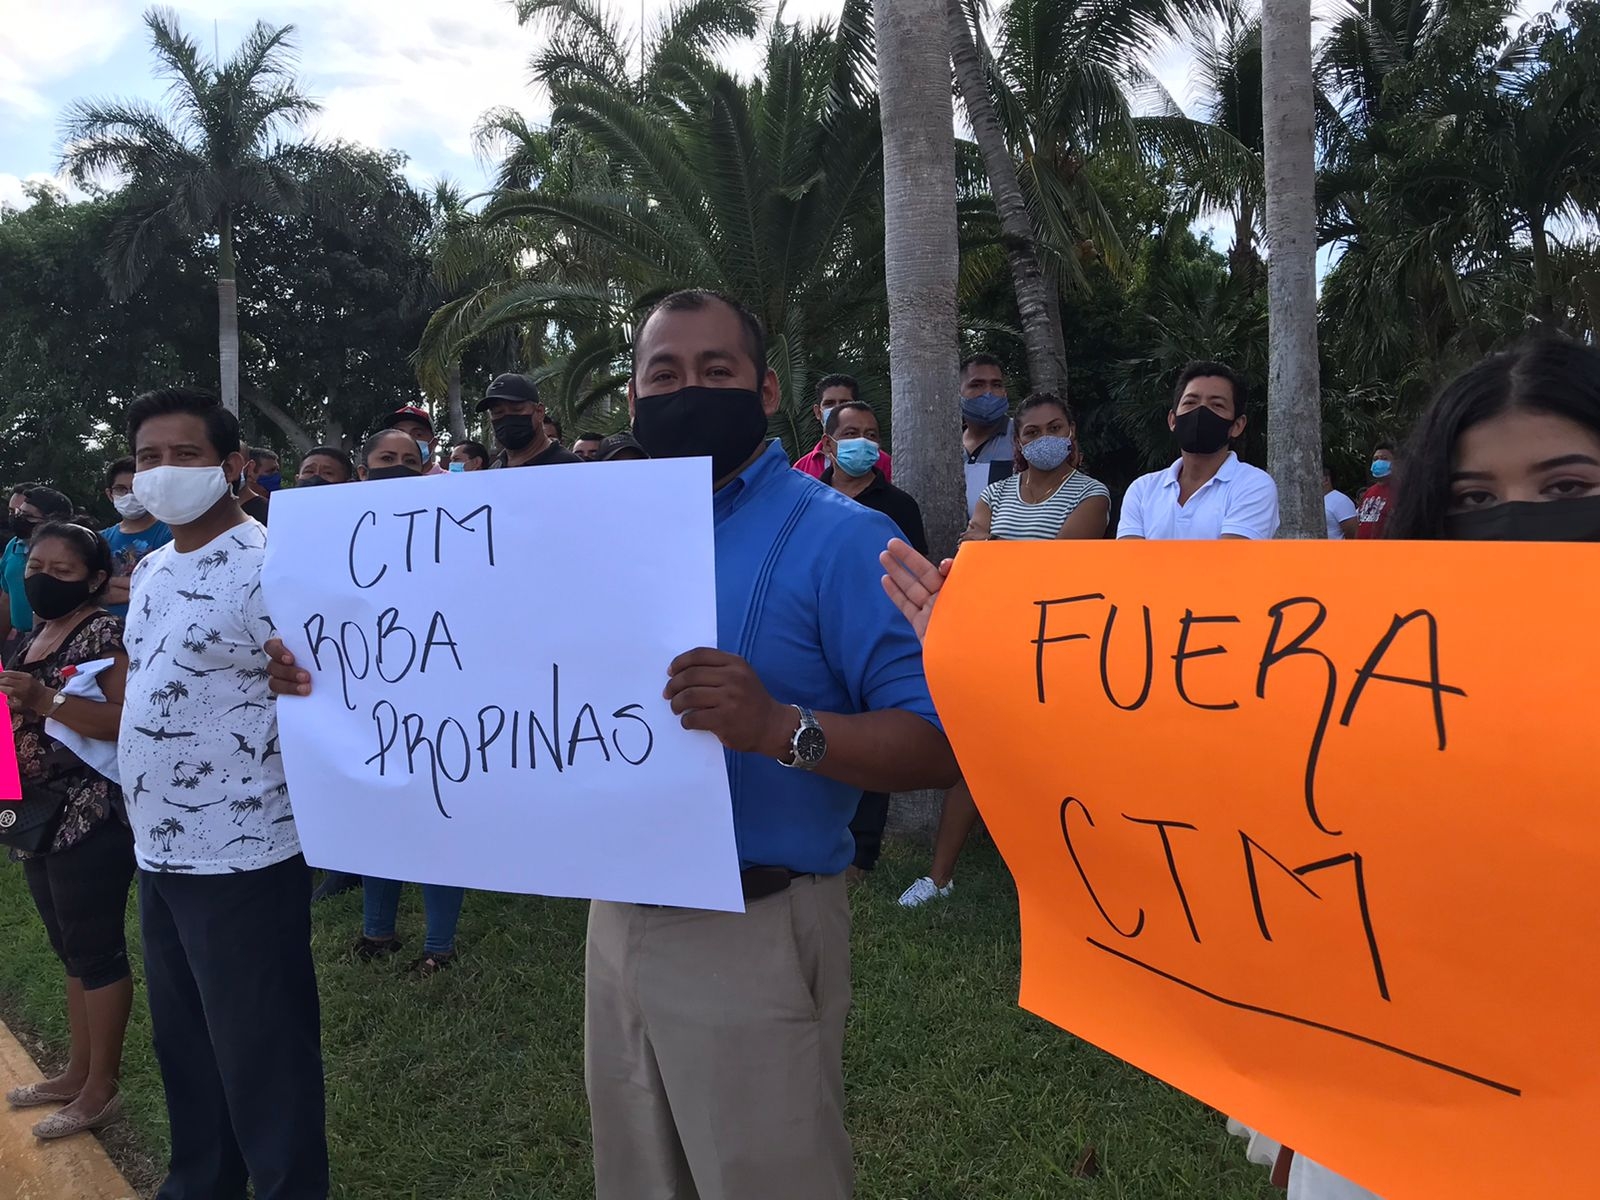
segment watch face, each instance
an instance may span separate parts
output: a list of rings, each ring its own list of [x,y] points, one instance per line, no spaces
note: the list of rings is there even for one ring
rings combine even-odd
[[[799,731],[795,745],[795,758],[797,762],[812,763],[820,762],[825,753],[827,744],[826,736],[820,727],[808,726]]]

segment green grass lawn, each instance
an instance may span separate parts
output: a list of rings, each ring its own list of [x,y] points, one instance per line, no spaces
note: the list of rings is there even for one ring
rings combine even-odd
[[[846,1050],[849,1109],[861,1200],[963,1200],[976,1197],[1234,1200],[1272,1196],[1264,1171],[1246,1164],[1241,1145],[1225,1135],[1219,1115],[1016,1007],[1019,943],[1012,883],[989,843],[972,846],[954,900],[905,913],[894,899],[925,862],[924,852],[893,845],[872,881],[853,895],[855,1003]],[[422,983],[399,976],[396,964],[357,964],[345,956],[359,925],[359,892],[317,906],[314,941],[321,983],[334,1195],[365,1200],[576,1200],[593,1195],[580,1058],[584,903],[470,893],[461,925],[459,968]],[[0,1011],[38,1059],[54,1061],[65,1048],[60,976],[17,867],[0,862]],[[141,989],[130,1033],[124,1087],[133,1120],[107,1137],[114,1157],[146,1196],[153,1191],[165,1153],[165,1118]],[[421,944],[420,898],[408,889],[399,922],[409,950]],[[1077,1178],[1073,1170],[1087,1146],[1096,1150],[1099,1175]]]

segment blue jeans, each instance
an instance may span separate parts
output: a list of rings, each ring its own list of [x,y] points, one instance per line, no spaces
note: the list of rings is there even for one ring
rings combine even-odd
[[[421,884],[426,926],[426,934],[423,949],[424,954],[445,954],[454,951],[456,930],[464,900],[464,889],[450,886]],[[394,935],[402,883],[375,877],[364,877],[363,933],[367,938],[384,939]]]

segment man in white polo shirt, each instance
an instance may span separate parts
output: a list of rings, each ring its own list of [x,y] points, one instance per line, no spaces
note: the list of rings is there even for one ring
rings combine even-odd
[[[1271,539],[1280,525],[1276,486],[1268,473],[1240,461],[1229,447],[1245,431],[1246,386],[1241,378],[1225,364],[1203,361],[1189,364],[1180,377],[1168,419],[1182,453],[1174,465],[1135,480],[1125,495],[1117,535],[1119,539],[1179,540]]]

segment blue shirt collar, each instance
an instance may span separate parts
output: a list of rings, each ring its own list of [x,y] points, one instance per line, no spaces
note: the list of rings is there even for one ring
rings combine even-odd
[[[779,440],[774,439],[768,443],[766,450],[737,476],[714,493],[714,521],[721,522],[732,515],[762,489],[763,484],[791,469],[788,457]]]

